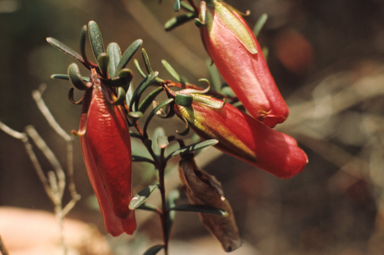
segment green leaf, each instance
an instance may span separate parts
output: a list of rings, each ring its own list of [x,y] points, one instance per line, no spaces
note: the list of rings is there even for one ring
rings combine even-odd
[[[56,39],[49,37],[46,38],[46,39],[48,43],[55,47],[66,54],[76,59],[82,63],[84,63],[84,60],[82,56],[78,53],[63,43],[59,41]]]
[[[132,161],[135,162],[146,162],[154,164],[154,161],[148,158],[136,155],[132,155]]]
[[[162,149],[165,149],[169,144],[168,137],[164,136],[158,136],[156,140],[157,142],[158,147]]]
[[[181,7],[180,4],[180,0],[175,0],[175,2],[173,8],[174,11],[177,12],[179,11]]]
[[[201,2],[199,17],[194,20],[196,26],[200,28],[204,27],[206,25],[207,17],[207,12],[208,14],[206,7],[206,2],[204,1]]]
[[[129,106],[130,106],[132,99],[134,91],[133,90],[133,86],[131,86],[133,85],[129,86],[128,91],[127,89],[125,100],[126,100],[126,104]]]
[[[114,78],[118,72],[117,69],[117,67],[121,59],[121,53],[119,45],[116,43],[110,43],[107,48],[107,52],[110,58],[109,67],[108,71],[111,78]]]
[[[185,123],[186,126],[185,127],[184,131],[180,132],[177,130],[176,131],[179,135],[184,136],[188,134],[190,129],[190,126],[188,121],[184,116],[183,119]]]
[[[134,132],[130,131],[130,136],[132,137],[141,139],[141,136],[138,134]]]
[[[185,2],[181,1],[181,7],[185,9],[187,11],[191,12],[195,12],[194,8],[189,4]]]
[[[56,79],[69,80],[69,75],[67,74],[54,74],[50,76],[52,79]],[[88,77],[82,76],[82,80],[85,82],[89,82],[90,80],[90,78]]]
[[[151,135],[151,139],[157,141],[158,137],[166,137],[166,135],[165,131],[163,127],[157,127],[153,132],[152,137]],[[160,156],[161,150],[162,149],[158,146],[153,146],[153,150],[155,154],[155,155]]]
[[[103,82],[107,85],[113,87],[123,87],[126,89],[128,89],[128,87],[133,78],[133,74],[131,70],[127,69],[124,69],[119,72],[118,77],[116,77],[111,79],[107,79]]]
[[[134,111],[130,111],[128,114],[131,118],[136,119],[140,119],[143,115],[143,113],[139,111],[135,111],[134,113]]]
[[[142,55],[145,65],[146,69],[149,74],[152,73],[153,73],[153,72],[150,62],[149,57],[145,49],[143,47],[142,51]]]
[[[211,60],[209,58],[206,62],[210,75],[213,85],[214,88],[216,92],[220,92],[221,90],[221,83],[220,74],[216,66],[217,65],[212,64]]]
[[[124,53],[119,63],[116,68],[116,72],[118,72],[125,67],[136,52],[142,44],[144,42],[140,39],[138,39],[131,44]]]
[[[104,76],[106,79],[108,76],[108,68],[110,60],[108,54],[103,52],[104,53],[99,54],[97,61],[98,61],[100,70],[101,72]]]
[[[154,73],[150,73],[147,77],[143,79],[134,92],[134,93],[132,97],[132,101],[130,103],[129,109],[136,111],[137,105],[142,93],[143,93],[148,86],[150,86],[155,79],[158,75],[158,72],[152,72]],[[134,108],[132,107],[135,106]]]
[[[80,38],[80,51],[82,56],[85,62],[87,60],[85,51],[85,47],[87,34],[87,27],[85,24],[82,28]]]
[[[168,99],[159,104],[155,109],[151,111],[151,112],[148,116],[143,129],[144,134],[147,134],[147,129],[150,121],[157,112],[163,107],[167,105],[168,105],[174,101],[174,99],[172,98],[168,98]]]
[[[162,63],[164,67],[173,78],[178,82],[182,81],[180,76],[175,70],[167,61],[163,59],[162,61],[161,59],[161,63]]]
[[[180,196],[180,192],[177,190],[171,190],[173,191],[169,192],[166,203],[166,207],[167,211],[168,209],[176,206],[176,201]],[[170,210],[172,211],[168,211],[167,230],[167,234],[169,238],[173,224],[175,217],[176,214],[174,210]]]
[[[155,99],[164,89],[161,87],[159,87],[152,91],[140,104],[138,109],[139,111],[144,113],[152,103]]]
[[[79,70],[79,68],[76,63],[73,63],[69,65],[68,70],[68,75],[71,82],[77,89],[81,90],[85,90],[89,88],[90,86],[84,81],[83,80]]]
[[[142,255],[153,255],[157,254],[160,250],[164,248],[164,245],[156,245],[151,247]]]
[[[180,211],[196,212],[201,213],[205,213],[217,215],[226,217],[228,214],[226,211],[219,208],[214,207],[206,205],[190,204],[182,204],[184,205],[179,205],[169,208],[169,210]]]
[[[145,203],[144,201],[144,203],[140,205],[140,206],[136,208],[136,210],[140,209],[141,210],[152,211],[158,213],[159,211],[159,209],[155,206],[151,204]]]
[[[134,210],[144,203],[147,198],[158,188],[158,187],[157,183],[156,185],[151,185],[143,189],[136,194],[131,200],[129,204],[129,208],[130,210]]]
[[[175,104],[186,107],[190,107],[192,104],[193,100],[193,96],[189,95],[181,94],[176,94],[175,99]]]
[[[98,58],[100,54],[105,52],[104,47],[102,36],[99,28],[96,22],[95,21],[91,21],[88,23],[89,37],[91,43],[92,49],[92,50],[96,60],[98,60]]]
[[[116,100],[115,100],[111,102],[109,102],[113,105],[123,105],[125,98],[125,94],[126,94],[125,90],[122,87],[118,87],[117,91]]]
[[[171,153],[167,158],[168,160],[170,157],[177,156],[183,154],[188,153],[205,148],[211,146],[216,145],[219,141],[215,139],[210,139],[208,140],[207,140],[193,144],[187,146],[179,149]]]
[[[142,77],[145,78],[146,76],[142,69],[141,68],[139,63],[137,59],[134,59],[134,64],[137,70]]]
[[[265,13],[263,13],[259,18],[257,22],[256,23],[256,24],[253,29],[253,33],[254,33],[256,37],[258,36],[262,28],[266,22],[268,17],[269,16]]]
[[[71,103],[77,105],[81,105],[83,101],[83,96],[80,100],[76,101],[74,98],[74,89],[75,88],[71,87],[68,94],[68,98]]]
[[[188,13],[186,14],[180,15],[172,18],[165,23],[164,27],[166,31],[170,31],[192,20],[197,17],[197,14],[193,13]]]

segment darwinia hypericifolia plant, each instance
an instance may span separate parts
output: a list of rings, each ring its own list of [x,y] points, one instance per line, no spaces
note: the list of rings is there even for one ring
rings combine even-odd
[[[275,125],[284,121],[288,114],[288,109],[272,77],[255,36],[238,12],[224,2],[213,0],[201,1],[199,8],[192,0],[188,3],[176,0],[174,8],[177,12],[182,6],[188,13],[170,20],[166,25],[166,30],[170,30],[193,18],[199,28],[205,48],[228,84],[236,94],[237,98],[229,97],[217,90],[204,89],[183,80],[165,59],[162,64],[175,80],[160,79],[158,71],[153,71],[146,51],[141,49],[147,75],[141,68],[135,58],[135,66],[143,79],[134,89],[132,85],[133,73],[125,67],[142,44],[141,40],[134,41],[122,55],[117,43],[110,43],[106,50],[97,24],[92,20],[81,31],[81,55],[54,38],[46,38],[49,43],[76,59],[90,71],[89,77],[82,76],[75,62],[69,66],[67,74],[55,74],[53,78],[70,80],[74,87],[70,89],[69,98],[72,103],[82,105],[79,131],[72,133],[80,137],[83,157],[89,178],[97,198],[107,231],[115,237],[123,233],[132,234],[136,228],[135,211],[141,209],[153,211],[160,216],[163,239],[163,243],[149,248],[144,254],[155,254],[162,250],[168,255],[168,245],[175,211],[196,211],[204,225],[218,240],[227,253],[241,247],[241,239],[230,204],[225,198],[221,184],[216,178],[198,167],[194,159],[194,151],[210,146],[281,178],[289,178],[301,172],[307,163],[307,156],[298,146],[295,139],[273,129]],[[187,146],[181,137],[163,134],[151,139],[147,128],[154,116],[169,118],[175,115],[183,121],[187,128],[182,132],[176,132],[181,136],[186,135],[191,128],[202,141]],[[167,164],[172,157],[180,157],[179,168],[181,187],[191,203],[176,205],[177,193],[170,191],[167,198],[164,177]],[[156,182],[132,196],[132,165],[134,161],[150,163],[157,169]],[[150,159],[131,148],[131,139],[139,139],[148,151]],[[149,204],[145,201],[157,188],[160,192],[161,208]],[[85,41],[89,37],[96,63],[89,60],[85,53]],[[85,92],[81,100],[76,102],[73,97],[75,88]],[[238,98],[250,115],[232,105]],[[167,99],[160,103],[153,104],[160,93],[165,93]],[[167,149],[173,141],[179,148],[169,153]],[[143,100],[143,92],[153,88]],[[151,105],[156,105],[145,115]]]

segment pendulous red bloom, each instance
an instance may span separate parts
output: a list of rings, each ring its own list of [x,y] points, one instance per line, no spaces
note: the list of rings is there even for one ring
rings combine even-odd
[[[289,110],[277,87],[268,67],[258,42],[255,36],[245,21],[236,10],[224,2],[215,0],[207,0],[201,2],[201,6],[199,15],[201,36],[205,47],[208,53],[222,75],[249,113],[255,118],[272,127],[279,123],[283,122],[288,116]]]
[[[103,215],[107,231],[114,236],[118,236],[124,232],[128,234],[132,234],[136,228],[135,212],[129,209],[128,207],[132,197],[132,161],[130,136],[128,126],[121,107],[112,105],[108,102],[110,99],[110,93],[105,85],[98,79],[96,71],[92,69],[91,79],[92,85],[91,89],[86,90],[83,100],[82,112],[79,132],[77,134],[81,136],[81,144],[84,162],[94,191],[97,197],[101,212]]]
[[[289,178],[301,172],[304,168],[308,161],[307,156],[304,151],[299,148],[295,139],[285,134],[271,128],[229,104],[223,104],[223,101],[208,96],[197,94],[192,94],[182,90],[175,95],[175,104],[174,109],[177,115],[182,119],[188,122],[191,128],[203,139],[217,139],[219,142],[215,147],[223,152],[233,156],[241,160],[266,171],[280,178]]]

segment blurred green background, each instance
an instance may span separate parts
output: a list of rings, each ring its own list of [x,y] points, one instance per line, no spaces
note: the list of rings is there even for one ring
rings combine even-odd
[[[309,157],[309,164],[301,174],[289,180],[281,180],[229,157],[223,155],[210,161],[208,152],[201,167],[222,182],[227,199],[231,202],[246,247],[233,254],[336,254],[340,255],[381,254],[384,249],[384,227],[382,219],[383,207],[384,167],[384,2],[377,0],[328,0],[320,1],[286,0],[230,0],[226,1],[241,11],[251,10],[251,15],[245,19],[252,28],[262,13],[267,13],[269,17],[259,37],[260,45],[269,49],[268,62],[273,76],[291,110],[288,120],[276,128],[296,138]],[[163,24],[176,14],[172,11],[173,1],[165,0],[160,4],[155,0],[0,0],[0,121],[18,131],[30,124],[34,125],[65,166],[65,143],[50,129],[34,103],[31,92],[44,82],[47,86],[44,98],[53,115],[67,132],[79,126],[80,107],[68,103],[67,94],[70,85],[67,81],[50,80],[52,73],[66,73],[67,67],[73,60],[47,43],[44,38],[53,36],[78,51],[81,26],[95,19],[101,30],[105,44],[116,41],[124,51],[134,40],[141,38],[151,60],[153,68],[159,71],[162,78],[170,78],[161,65],[161,59],[165,59],[181,74],[196,85],[198,78],[209,78],[206,62],[208,58],[195,25],[191,22],[171,32],[163,31]],[[47,210],[52,212],[52,205],[46,196],[21,142],[0,132],[0,205]],[[75,138],[75,180],[82,199],[68,216],[92,223],[104,230],[100,213],[89,207],[88,198],[93,194],[82,162],[79,141]],[[195,214],[179,213],[172,239],[183,247],[189,247],[195,240],[208,239],[207,247],[219,246],[199,222]],[[160,237],[158,218],[142,219],[138,229],[150,243]],[[157,122],[167,127],[167,132],[183,129],[183,124],[175,119],[170,122]],[[134,242],[143,237],[136,233],[132,238],[119,238],[119,242]],[[143,165],[136,166],[137,182],[141,181]],[[38,153],[44,169],[51,170],[47,161]],[[200,254],[204,254],[206,247],[199,241]],[[137,85],[140,80],[136,72],[133,84]],[[135,57],[142,61],[139,52]],[[134,70],[132,63],[128,66]]]

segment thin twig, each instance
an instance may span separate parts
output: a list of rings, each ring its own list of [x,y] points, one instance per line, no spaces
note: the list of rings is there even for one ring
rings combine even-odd
[[[42,183],[47,195],[51,200],[54,199],[49,184],[48,180],[45,175],[43,170],[33,150],[32,144],[29,141],[27,134],[23,132],[23,133],[18,132],[5,125],[4,123],[0,122],[0,129],[7,134],[17,139],[21,140],[24,144],[27,153],[30,159],[39,178]]]
[[[64,193],[65,185],[65,174],[58,160],[55,155],[42,138],[38,133],[36,129],[31,125],[30,125],[25,128],[26,133],[30,136],[36,145],[43,153],[53,167],[55,171],[57,178],[57,190],[53,189],[54,193],[56,193],[56,190],[59,196],[57,199],[61,200]],[[49,179],[51,186],[53,183],[51,182],[54,179],[51,175]]]
[[[164,28],[162,24],[161,24],[141,1],[121,0],[126,10],[132,17],[138,21],[138,22],[147,33],[151,37],[176,61],[182,66],[191,72],[194,76],[199,77],[204,77],[206,74],[205,61],[193,52],[182,42],[176,37],[171,34],[167,34],[164,32]],[[184,57],[180,58],[181,54]]]
[[[32,95],[39,109],[50,125],[56,133],[64,139],[67,143],[67,166],[68,184],[68,188],[70,192],[72,198],[78,201],[80,197],[76,190],[73,174],[74,174],[73,157],[73,145],[74,141],[73,137],[65,132],[57,122],[51,113],[49,109],[42,98],[42,96],[46,88],[45,83],[38,88],[40,89],[32,91]]]

